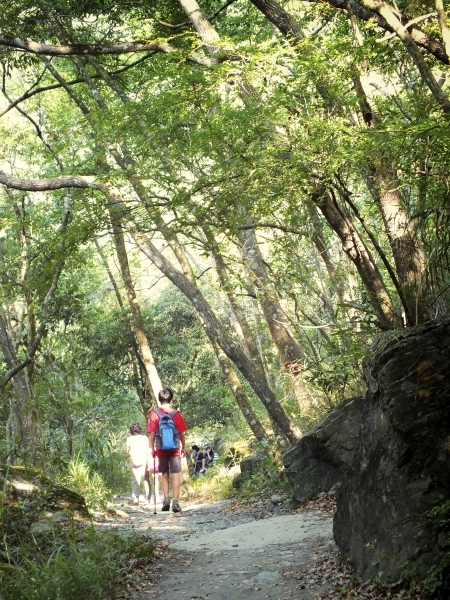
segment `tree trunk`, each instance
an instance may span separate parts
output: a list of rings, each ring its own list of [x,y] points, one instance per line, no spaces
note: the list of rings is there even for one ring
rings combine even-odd
[[[169,261],[162,255],[152,243],[141,240],[138,234],[134,231],[133,236],[137,244],[145,254],[161,271],[186,296],[196,309],[210,338],[215,340],[237,367],[252,387],[256,394],[280,428],[283,433],[291,443],[295,443],[302,435],[296,426],[292,423],[268,386],[266,382],[262,381],[252,363],[246,355],[225,332],[205,299],[198,288],[191,284],[185,276],[173,267]]]
[[[192,23],[194,27],[199,34],[209,53],[212,54],[219,52],[220,37],[210,23],[203,14],[196,0],[179,0],[179,2],[185,11],[189,19]]]
[[[114,290],[119,307],[122,312],[122,320],[127,331],[130,341],[132,349],[132,353],[130,353],[130,358],[132,365],[134,387],[138,396],[143,413],[146,418],[152,405],[150,387],[148,383],[148,378],[145,374],[142,378],[140,375],[142,371],[139,366],[143,367],[144,374],[146,371],[145,365],[137,343],[133,329],[125,312],[125,308],[120,291],[106,259],[101,248],[97,241],[95,241],[96,247]]]
[[[208,227],[204,226],[201,228],[204,231],[208,246],[215,263],[216,269],[221,287],[228,299],[234,315],[236,319],[236,325],[235,330],[247,354],[262,377],[267,380],[265,369],[257,342],[248,322],[241,304],[237,298],[230,280],[226,263],[218,245],[212,232]]]
[[[25,368],[17,372],[12,380],[10,395],[10,412],[6,426],[6,435],[8,458],[8,464],[24,464],[28,466],[35,466],[38,461],[37,450],[41,441],[41,436],[39,416],[35,401],[33,385]],[[0,347],[8,369],[12,370],[20,363],[16,355],[12,338],[12,330],[7,316],[0,313]]]
[[[241,253],[246,266],[251,276],[252,284],[257,291],[265,319],[274,343],[287,371],[290,375],[294,394],[302,412],[309,412],[311,408],[311,398],[304,384],[301,372],[301,366],[306,357],[305,353],[300,343],[293,334],[291,326],[284,311],[280,306],[276,292],[266,270],[255,233],[253,229],[240,230],[239,236]]]
[[[117,216],[110,210],[114,242],[120,267],[123,280],[125,287],[132,316],[137,340],[149,382],[153,397],[153,401],[157,406],[158,393],[163,388],[147,338],[141,311],[136,295],[130,272],[123,231],[121,226],[117,219]]]
[[[257,441],[268,441],[268,436],[258,417],[252,407],[243,389],[235,371],[232,367],[230,360],[218,345],[214,344],[216,353],[221,366],[222,372],[231,390],[232,390],[237,403],[245,419],[252,431]]]
[[[253,410],[249,401],[242,387],[238,377],[229,359],[226,354],[222,349],[218,340],[214,337],[212,337],[209,329],[205,327],[202,317],[195,305],[197,317],[202,325],[217,356],[222,373],[243,415],[258,441],[268,440],[268,436],[256,414]],[[168,242],[180,265],[183,273],[187,280],[198,290],[197,284],[192,267],[184,249],[176,236],[170,233],[164,225],[162,232],[164,239]]]
[[[369,182],[369,188],[381,212],[396,268],[398,279],[405,305],[405,317],[406,325],[414,325],[429,320],[430,316],[427,304],[427,287],[424,280],[425,262],[425,255],[410,220],[403,207],[403,203],[399,192],[400,184],[395,173],[391,172],[389,178],[387,173],[373,170]]]
[[[396,314],[394,306],[379,271],[363,241],[350,220],[334,201],[329,192],[322,188],[315,193],[313,198],[322,213],[330,226],[336,233],[341,240],[343,249],[355,266],[369,294],[371,303],[378,320],[379,327],[384,330],[403,326],[402,319]]]

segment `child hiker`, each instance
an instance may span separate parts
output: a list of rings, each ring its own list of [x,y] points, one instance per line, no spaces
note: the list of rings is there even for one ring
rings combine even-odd
[[[150,451],[148,438],[142,434],[142,429],[139,423],[135,422],[130,425],[130,431],[131,435],[127,438],[126,447],[130,459],[132,471],[132,499],[134,505],[139,505],[139,498],[141,481],[143,480],[144,484],[144,490],[146,502],[150,503],[150,488],[148,468],[150,461]]]

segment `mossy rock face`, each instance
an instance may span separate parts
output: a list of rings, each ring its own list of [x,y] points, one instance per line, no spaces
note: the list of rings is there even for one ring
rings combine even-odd
[[[5,510],[5,514],[12,511],[14,507],[33,521],[48,518],[54,513],[66,513],[70,519],[85,520],[90,520],[90,516],[83,497],[71,490],[53,483],[45,474],[38,470],[19,466],[2,466],[0,470],[0,501]]]

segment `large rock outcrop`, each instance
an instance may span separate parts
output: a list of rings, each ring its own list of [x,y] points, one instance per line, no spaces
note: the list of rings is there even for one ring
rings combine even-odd
[[[375,577],[381,572],[389,578],[398,577],[409,563],[415,570],[426,571],[436,566],[450,549],[450,515],[443,519],[433,518],[432,512],[450,498],[450,319],[443,322],[433,322],[403,331],[383,335],[374,345],[364,370],[368,391],[364,399],[358,398],[344,401],[320,426],[307,433],[297,446],[285,455],[284,460],[287,475],[294,487],[294,497],[303,501],[311,494],[337,487],[337,511],[334,522],[334,537],[341,551],[363,577]]]

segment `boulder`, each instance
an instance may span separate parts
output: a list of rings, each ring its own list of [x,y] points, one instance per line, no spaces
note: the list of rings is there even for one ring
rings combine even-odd
[[[235,489],[239,489],[244,481],[246,479],[250,477],[255,474],[260,473],[267,461],[267,456],[263,455],[253,455],[245,458],[240,461],[239,465],[240,471],[233,479],[232,484]]]
[[[244,478],[249,477],[254,474],[259,473],[267,460],[267,456],[259,455],[261,456],[255,455],[257,456],[249,456],[240,461],[240,469],[241,473]]]
[[[380,574],[391,580],[400,577],[408,567],[418,576],[428,573],[438,565],[450,549],[450,510],[433,518],[439,506],[450,505],[450,319],[385,334],[374,344],[363,368],[368,389],[365,397],[346,400],[317,427],[306,434],[300,442],[284,456],[287,477],[292,482],[295,499],[304,500],[322,491],[336,490],[337,510],[334,520],[334,537],[343,555],[364,578],[372,578]],[[445,572],[437,577],[445,579]]]
[[[84,498],[75,492],[53,482],[39,470],[20,466],[0,466],[0,500],[5,506],[20,505],[23,512],[36,517],[52,518],[54,522],[71,518],[89,521],[90,517]]]
[[[356,447],[358,443],[360,432],[361,415],[365,400],[363,396],[344,401],[335,409],[316,427],[305,433],[301,441],[283,456],[284,472],[293,487],[293,496],[294,500],[301,503],[317,497],[319,493],[329,491],[339,485],[344,476],[351,471]]]

